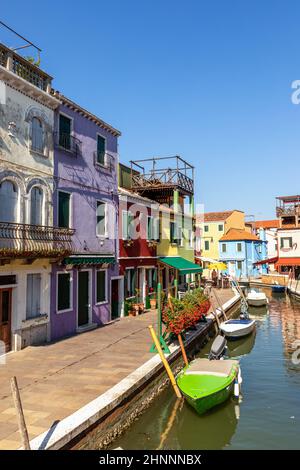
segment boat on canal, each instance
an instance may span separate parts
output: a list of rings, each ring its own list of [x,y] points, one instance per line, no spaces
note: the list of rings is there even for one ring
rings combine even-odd
[[[255,290],[251,290],[248,294],[246,298],[248,305],[257,307],[261,307],[267,305],[268,303],[268,299],[265,293],[263,292],[256,292]]]
[[[250,335],[254,331],[256,324],[255,319],[248,318],[232,319],[225,321],[220,324],[220,329],[227,338],[232,339],[239,339],[246,336]]]
[[[194,408],[199,415],[201,415],[216,406],[226,401],[233,394],[238,395],[238,391],[234,389],[239,386],[240,381],[239,366],[238,360],[222,359],[226,348],[226,342],[225,338],[221,336],[217,336],[212,346],[209,358],[200,358],[193,361],[181,371],[177,377],[177,385],[189,404]]]
[[[273,285],[272,288],[272,293],[285,293],[285,286],[279,285],[279,284],[277,285]]]

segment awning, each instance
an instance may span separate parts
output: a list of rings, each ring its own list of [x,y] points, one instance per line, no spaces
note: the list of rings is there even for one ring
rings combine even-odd
[[[82,255],[80,256],[71,256],[64,259],[63,262],[64,265],[94,265],[111,264],[115,263],[115,258],[111,256],[106,256],[88,255],[84,256]]]
[[[298,258],[288,257],[284,257],[286,258],[279,258],[277,262],[276,263],[277,266],[300,266],[300,257]]]
[[[274,257],[272,258],[266,259],[258,261],[252,264],[257,265],[269,264],[276,263],[278,259],[278,257]]]
[[[196,260],[197,259],[203,262],[214,263],[218,262],[218,260],[206,257],[200,256],[196,256]]]
[[[159,260],[159,261],[179,271],[179,273],[183,275],[187,274],[198,273],[202,273],[204,269],[200,266],[185,259],[181,257],[162,257],[157,259]]]

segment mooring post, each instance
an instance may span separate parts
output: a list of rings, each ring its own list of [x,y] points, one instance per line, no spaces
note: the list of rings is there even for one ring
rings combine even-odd
[[[157,336],[159,340],[160,344],[163,349],[165,353],[170,353],[170,351],[167,345],[164,337],[162,333],[162,292],[161,283],[158,283],[157,288]],[[154,353],[158,352],[155,343],[153,343],[150,349],[150,352]]]
[[[177,276],[174,281],[174,289],[175,297],[177,300],[178,296],[178,281]]]
[[[14,403],[17,415],[19,430],[21,435],[21,439],[22,445],[24,450],[30,450],[30,446],[27,428],[26,426],[22,405],[19,390],[16,377],[15,376],[11,378],[11,387],[13,398]]]

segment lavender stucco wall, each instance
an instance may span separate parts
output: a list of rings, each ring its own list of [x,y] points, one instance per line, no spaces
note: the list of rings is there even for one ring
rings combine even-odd
[[[54,172],[56,185],[53,203],[53,210],[54,224],[58,225],[58,190],[66,191],[71,193],[71,227],[76,230],[73,240],[74,253],[88,254],[111,255],[118,259],[118,183],[117,179],[118,151],[117,137],[99,126],[94,122],[65,106],[61,105],[55,116],[55,131],[58,133],[59,111],[73,119],[73,136],[78,138],[81,142],[81,154],[77,156],[62,150],[55,148],[54,155]],[[51,338],[54,339],[75,333],[77,326],[77,280],[78,268],[72,269],[73,287],[73,307],[71,311],[63,313],[56,313],[57,272],[63,269],[60,265],[54,264],[52,270],[51,307]],[[92,297],[91,302],[92,308],[92,322],[99,324],[107,323],[110,319],[110,286],[111,276],[117,276],[120,271],[117,262],[107,270],[108,282],[108,302],[99,306],[95,305],[96,270],[100,267],[89,267],[91,274]],[[97,134],[102,135],[106,140],[106,151],[114,157],[114,166],[112,171],[96,167],[94,163],[94,153],[97,148]],[[99,238],[96,234],[96,208],[97,200],[108,202],[108,238]]]

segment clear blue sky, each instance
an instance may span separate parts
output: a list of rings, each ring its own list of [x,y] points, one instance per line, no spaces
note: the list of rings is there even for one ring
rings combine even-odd
[[[41,67],[55,77],[53,86],[122,131],[119,150],[122,162],[154,155],[161,156],[180,154],[196,166],[196,201],[205,203],[205,210],[240,209],[259,218],[274,217],[275,195],[300,194],[299,172],[300,168],[300,107],[291,103],[291,82],[300,78],[300,2],[289,0],[222,0],[216,1],[188,0],[184,2],[175,0],[89,0],[82,2],[55,0],[46,2],[2,0],[0,18],[43,49]],[[7,42],[6,34],[1,28],[0,41]]]

